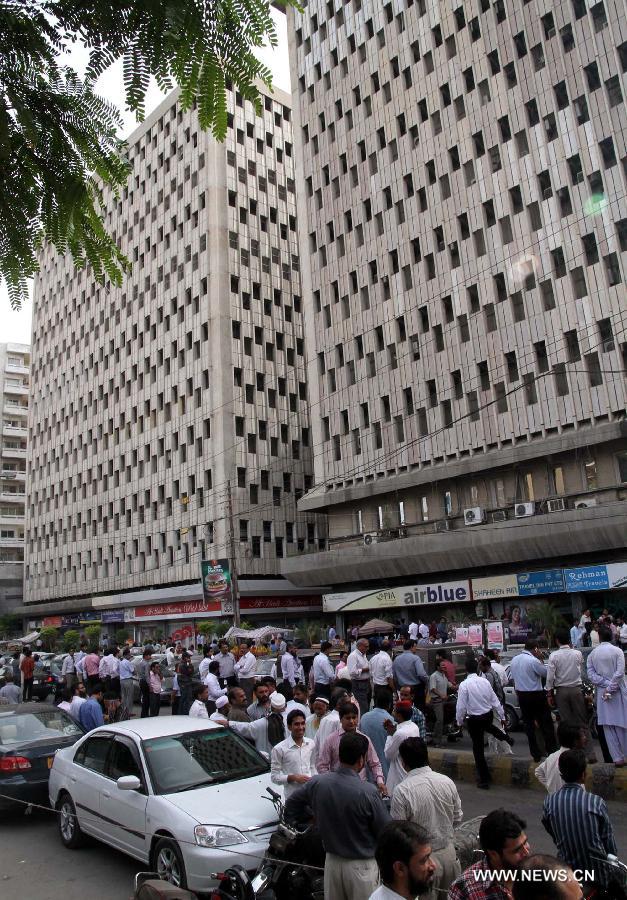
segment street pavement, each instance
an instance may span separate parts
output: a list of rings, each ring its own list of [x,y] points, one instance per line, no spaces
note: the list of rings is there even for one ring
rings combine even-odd
[[[123,900],[132,897],[135,873],[146,868],[122,854],[94,841],[79,850],[66,850],[60,843],[54,816],[51,812],[38,811],[30,815],[0,815],[0,898],[23,897],[45,900],[84,900],[89,897]],[[513,809],[527,821],[527,831],[532,849],[541,852],[555,853],[553,844],[540,823],[543,795],[536,791],[516,790],[510,787],[494,787],[488,792],[479,791],[472,785],[460,783],[459,788],[465,819],[484,814],[498,807]],[[627,803],[610,802],[609,806],[620,857],[627,860]]]

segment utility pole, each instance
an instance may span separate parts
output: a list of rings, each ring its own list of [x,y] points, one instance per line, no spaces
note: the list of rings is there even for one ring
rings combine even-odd
[[[228,479],[227,486],[228,536],[229,553],[230,563],[231,587],[233,610],[233,623],[235,627],[239,627],[240,623],[240,603],[236,564],[234,527],[231,486],[231,481]]]

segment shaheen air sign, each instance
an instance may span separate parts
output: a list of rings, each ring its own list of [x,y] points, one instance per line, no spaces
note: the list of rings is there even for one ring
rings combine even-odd
[[[388,609],[393,608],[427,606],[444,603],[449,604],[471,601],[472,597],[469,580],[442,582],[386,588],[368,592],[358,591],[323,595],[323,612]]]

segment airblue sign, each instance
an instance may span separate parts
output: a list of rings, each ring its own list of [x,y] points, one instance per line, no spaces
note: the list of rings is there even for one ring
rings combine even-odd
[[[572,592],[596,590],[605,590],[610,588],[610,583],[607,565],[593,565],[591,566],[564,569],[565,584],[567,592]]]
[[[552,570],[536,571],[517,574],[518,596],[531,596],[552,593],[564,592],[564,579],[561,569],[550,569]]]

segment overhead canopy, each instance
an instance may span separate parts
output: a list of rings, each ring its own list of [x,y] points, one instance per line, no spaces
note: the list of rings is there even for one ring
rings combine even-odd
[[[358,629],[359,637],[365,637],[377,634],[388,634],[393,631],[393,627],[390,623],[383,620],[375,619],[371,619]]]
[[[260,628],[248,630],[232,626],[223,637],[227,640],[238,639],[266,642],[274,635],[282,634],[285,637],[293,634],[293,629],[284,628],[273,626],[265,626]]]
[[[24,644],[29,644],[33,643],[39,639],[40,633],[37,631],[28,634],[21,638],[14,639],[16,642]]]

